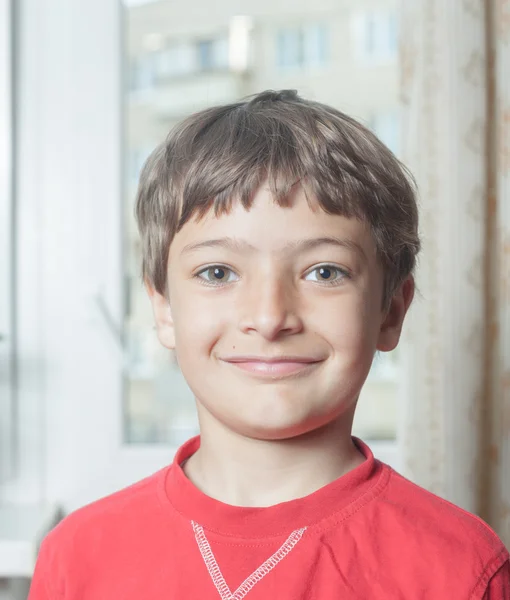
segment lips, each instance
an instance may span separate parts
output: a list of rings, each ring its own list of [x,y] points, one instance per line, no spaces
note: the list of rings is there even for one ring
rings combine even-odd
[[[299,374],[304,374],[323,360],[310,357],[293,356],[277,357],[263,357],[246,356],[242,357],[229,357],[222,360],[245,372],[256,376],[273,378],[279,378]]]

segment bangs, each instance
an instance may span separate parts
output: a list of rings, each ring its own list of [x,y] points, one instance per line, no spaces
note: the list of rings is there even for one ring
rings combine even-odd
[[[281,110],[274,114],[265,106],[263,112],[249,111],[242,105],[207,124],[203,123],[196,135],[186,135],[188,143],[168,147],[167,163],[170,167],[174,188],[179,201],[178,230],[193,216],[201,218],[212,209],[216,216],[229,212],[234,202],[240,202],[246,210],[251,207],[255,194],[262,184],[267,184],[279,206],[288,206],[290,193],[296,184],[302,184],[311,208],[318,206],[328,213],[361,218],[367,213],[362,200],[367,195],[376,193],[377,179],[365,166],[366,174],[363,173],[363,155],[353,156],[353,144],[349,142],[349,136],[343,136],[335,142],[326,135],[331,132],[331,124],[318,121],[315,117],[303,120],[303,114],[295,115],[290,110],[287,119],[282,119]]]

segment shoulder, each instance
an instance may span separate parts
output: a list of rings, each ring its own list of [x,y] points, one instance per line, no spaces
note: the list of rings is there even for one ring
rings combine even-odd
[[[363,560],[360,564],[359,580],[364,582],[365,572],[378,573],[380,587],[392,598],[405,592],[405,597],[422,597],[425,589],[427,598],[463,598],[477,600],[483,598],[489,582],[502,568],[508,558],[508,552],[495,532],[480,518],[424,489],[397,473],[387,465],[383,465],[382,485],[378,487],[377,494],[372,494],[352,511],[341,527],[332,529],[331,533],[340,551],[358,555],[363,547]],[[369,597],[370,585],[369,581],[364,597]]]
[[[415,484],[391,469],[389,481],[377,504],[381,513],[381,519],[384,528],[391,528],[395,540],[400,546],[400,552],[405,552],[411,561],[416,557],[425,558],[429,567],[433,564],[437,578],[442,575],[446,578],[453,576],[470,581],[479,586],[487,583],[508,559],[509,555],[504,545],[492,528],[479,517],[428,491]]]
[[[159,502],[158,497],[160,489],[164,484],[164,479],[170,467],[163,469],[140,481],[80,508],[67,515],[48,536],[54,540],[81,532],[92,532],[97,528],[105,528],[115,527],[118,522],[126,523],[129,518],[136,516],[140,517],[147,516],[147,513],[159,509]]]
[[[390,468],[390,481],[381,499],[388,512],[400,520],[404,520],[410,528],[422,537],[424,541],[438,544],[445,543],[458,546],[475,545],[479,552],[490,554],[504,547],[501,541],[493,530],[479,517],[442,498],[412,482]]]
[[[80,508],[69,514],[46,536],[41,547],[40,558],[50,564],[62,563],[75,559],[83,559],[86,555],[104,551],[119,545],[124,541],[134,539],[144,531],[150,530],[152,524],[159,523],[163,508],[160,497],[166,475],[171,467],[167,467],[132,485]]]
[[[64,598],[63,590],[67,590],[69,597],[82,597],[81,592],[72,592],[74,585],[78,590],[92,578],[100,579],[105,576],[102,571],[112,569],[119,571],[126,556],[147,545],[147,541],[161,526],[161,516],[165,506],[160,500],[167,473],[171,467],[166,468],[128,487],[76,510],[63,519],[43,540],[38,556],[31,588],[31,598]]]

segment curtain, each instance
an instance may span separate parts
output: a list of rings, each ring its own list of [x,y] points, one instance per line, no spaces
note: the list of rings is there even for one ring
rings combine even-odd
[[[418,293],[408,319],[402,342],[403,381],[399,431],[405,476],[433,492],[484,518],[510,547],[510,0],[401,0],[401,100],[403,112],[403,160],[415,175],[419,192],[423,248],[417,270]]]

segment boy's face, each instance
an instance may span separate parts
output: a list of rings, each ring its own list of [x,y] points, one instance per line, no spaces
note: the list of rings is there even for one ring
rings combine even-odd
[[[375,350],[391,350],[397,345],[403,320],[413,294],[413,281],[410,277],[396,293],[389,308],[382,306],[383,274],[368,227],[361,221],[310,209],[302,188],[297,185],[289,208],[278,207],[266,186],[259,189],[249,212],[236,202],[230,213],[216,218],[211,212],[200,221],[190,220],[174,238],[169,252],[168,279],[170,302],[149,288],[160,341],[166,348],[175,348],[179,365],[197,400],[201,421],[212,418],[241,435],[263,439],[282,439],[303,434],[351,413],[370,368]]]

